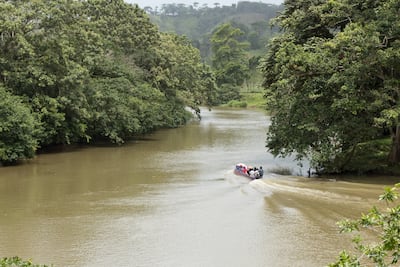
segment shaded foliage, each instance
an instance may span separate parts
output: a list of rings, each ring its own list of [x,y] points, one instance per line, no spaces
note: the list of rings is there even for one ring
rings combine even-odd
[[[22,98],[13,95],[6,91],[4,87],[0,87],[0,118],[2,118],[0,121],[0,162],[7,163],[13,162],[22,159],[29,158],[33,156],[38,146],[37,130],[39,127],[39,123],[36,117],[32,113],[27,105],[23,103]]]

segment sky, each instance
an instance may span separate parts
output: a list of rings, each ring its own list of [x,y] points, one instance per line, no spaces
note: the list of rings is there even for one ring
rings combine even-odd
[[[146,6],[150,6],[154,8],[156,6],[161,7],[163,3],[164,4],[181,3],[187,5],[191,5],[195,2],[198,2],[201,7],[203,4],[207,4],[209,8],[210,7],[214,7],[214,3],[218,3],[222,6],[230,6],[240,1],[241,0],[125,0],[125,2],[130,3],[134,3],[139,5],[139,7],[143,8]],[[273,4],[278,4],[278,5],[283,3],[283,0],[247,0],[245,1],[255,2],[259,2]]]

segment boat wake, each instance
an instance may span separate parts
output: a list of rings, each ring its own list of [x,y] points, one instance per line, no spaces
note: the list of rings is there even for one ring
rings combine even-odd
[[[303,198],[342,203],[346,203],[350,202],[355,203],[363,202],[368,203],[374,203],[376,200],[376,196],[371,191],[371,194],[365,194],[370,188],[363,188],[363,184],[354,184],[342,181],[338,181],[334,179],[317,179],[298,176],[287,176],[275,174],[267,174],[261,179],[252,179],[239,175],[234,174],[232,171],[227,171],[224,176],[227,182],[235,187],[239,187],[241,192],[245,194],[252,194],[256,192],[261,194],[267,197],[271,197],[275,194],[285,195],[286,198]],[[355,191],[353,187],[358,187]]]
[[[344,187],[338,182],[329,182],[331,181],[317,183],[286,180],[264,179],[254,180],[249,183],[249,185],[258,191],[262,192],[268,195],[276,194],[279,193],[288,194],[292,196],[299,196],[318,199],[319,200],[325,200],[343,202],[355,202],[366,201],[365,197],[358,196],[353,194],[351,196],[348,191],[343,189]]]

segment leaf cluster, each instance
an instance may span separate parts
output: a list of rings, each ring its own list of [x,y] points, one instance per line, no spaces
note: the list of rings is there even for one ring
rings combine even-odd
[[[47,267],[47,265],[41,265],[32,263],[32,261],[30,260],[24,260],[19,257],[15,256],[13,257],[5,257],[0,259],[0,267]]]
[[[367,214],[363,214],[359,220],[344,220],[338,223],[341,232],[357,232],[358,234],[354,237],[353,241],[357,255],[352,255],[345,250],[341,252],[337,261],[329,265],[330,267],[353,266],[361,266],[371,261],[376,266],[396,266],[400,258],[400,206],[397,202],[399,195],[400,184],[397,184],[393,187],[387,187],[384,192],[379,198],[380,201],[385,201],[387,208],[383,210],[373,207]],[[367,233],[367,229],[369,234],[373,233],[375,242],[367,243],[361,238],[361,233]]]

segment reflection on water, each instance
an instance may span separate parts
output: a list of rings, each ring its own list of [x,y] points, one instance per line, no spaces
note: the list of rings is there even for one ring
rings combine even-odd
[[[120,147],[85,147],[66,152],[40,155],[34,160],[21,166],[0,169],[0,256],[18,255],[26,259],[31,258],[36,262],[64,266],[322,266],[334,260],[339,251],[350,244],[350,237],[339,235],[335,222],[345,217],[357,217],[375,203],[385,184],[392,184],[392,180],[377,182],[358,178],[358,182],[350,181],[311,179],[303,177],[278,176],[267,171],[277,166],[290,168],[295,173],[307,173],[290,159],[276,159],[265,150],[265,137],[269,121],[263,112],[250,110],[229,110],[217,109],[210,112],[204,109],[202,122],[194,122],[186,127],[160,131],[141,140],[134,141]],[[232,170],[237,161],[264,166],[266,173],[264,179],[251,181],[233,174]]]

